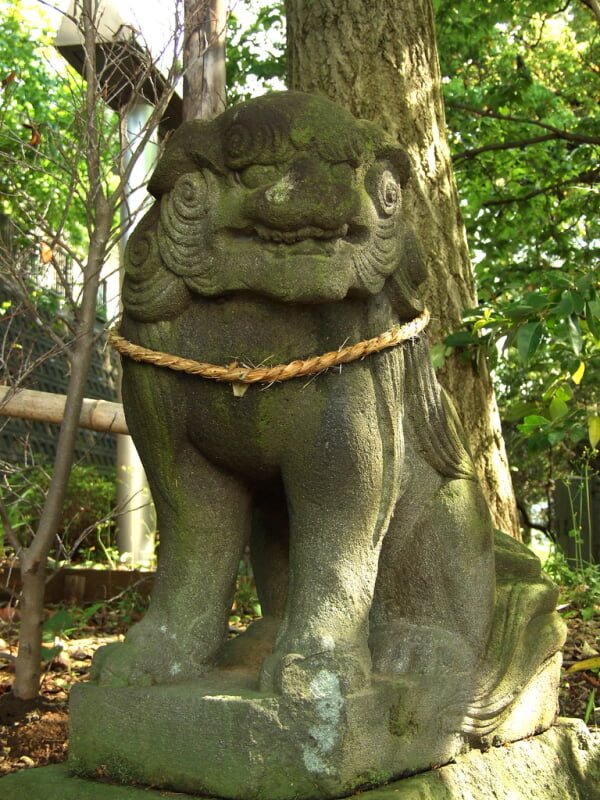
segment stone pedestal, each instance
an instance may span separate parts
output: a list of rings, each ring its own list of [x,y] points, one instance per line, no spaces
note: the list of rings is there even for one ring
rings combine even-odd
[[[258,679],[255,673],[242,668],[218,669],[198,681],[164,686],[136,687],[99,687],[91,683],[73,686],[70,704],[70,742],[69,761],[71,772],[84,777],[101,777],[126,784],[139,783],[184,792],[242,800],[288,800],[338,797],[382,784],[399,777],[414,774],[448,762],[475,745],[486,747],[538,733],[552,722],[559,665],[555,656],[528,686],[522,697],[528,709],[534,702],[537,713],[524,713],[519,701],[512,704],[513,712],[502,717],[502,724],[487,736],[477,735],[472,726],[473,679],[463,674],[404,675],[391,679],[375,678],[368,689],[344,697],[336,674],[324,668],[300,691],[277,696],[257,691]]]
[[[492,800],[600,800],[600,734],[592,735],[580,720],[561,719],[554,727],[540,735],[505,746],[484,751],[475,750],[460,756],[451,764],[416,775],[361,794],[362,800]],[[175,800],[192,800],[192,796],[166,790],[154,791],[146,787],[120,786],[72,777],[66,764],[13,773],[0,780],[0,800],[156,800],[168,798]],[[280,767],[282,783],[285,778],[285,764]]]
[[[93,777],[99,774],[114,781],[146,784],[184,792],[243,800],[290,800],[294,798],[334,798],[447,762],[467,748],[465,739],[457,732],[465,706],[464,679],[456,677],[437,688],[432,676],[409,676],[397,681],[375,682],[369,690],[343,697],[334,674],[323,669],[311,682],[311,696],[276,696],[257,692],[244,672],[219,670],[198,683],[142,688],[113,688],[82,685],[74,687],[71,697],[70,767],[77,775]]]

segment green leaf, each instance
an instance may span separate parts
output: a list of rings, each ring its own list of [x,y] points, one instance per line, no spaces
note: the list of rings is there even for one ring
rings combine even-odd
[[[43,662],[47,664],[50,663],[62,652],[63,648],[60,644],[52,647],[42,646],[41,651],[41,658]]]
[[[81,624],[86,624],[99,610],[103,608],[105,604],[101,602],[99,602],[90,606],[86,609],[82,609],[78,622]]]
[[[575,444],[585,439],[588,433],[588,432],[585,426],[576,423],[571,426],[569,430],[569,434],[571,441]]]
[[[444,341],[444,344],[451,347],[462,347],[480,343],[479,337],[468,331],[458,331],[447,336]]]
[[[559,398],[555,396],[550,403],[549,407],[550,419],[553,421],[561,418],[567,415],[569,411],[568,405],[564,400]]]
[[[591,312],[597,320],[600,320],[600,299],[595,297],[587,301]]]
[[[600,416],[596,415],[592,415],[588,417],[588,435],[591,447],[595,448],[600,440]]]
[[[568,317],[575,309],[571,291],[563,291],[560,302],[551,310],[554,315]]]
[[[520,319],[524,317],[528,317],[535,309],[529,304],[521,304],[519,305],[515,305],[505,310],[506,316],[511,319]]]
[[[574,312],[577,314],[582,314],[584,311],[585,303],[585,299],[582,294],[578,291],[572,291],[571,294]]]
[[[528,294],[526,298],[527,303],[535,310],[539,312],[541,310],[545,308],[548,304],[548,297],[546,293],[537,292],[537,293]]]
[[[517,349],[524,363],[527,363],[536,352],[541,341],[543,330],[541,323],[537,322],[530,322],[520,328],[517,335]]]
[[[68,612],[63,608],[59,608],[55,613],[44,622],[42,629],[43,637],[45,641],[52,641],[56,635],[57,636],[72,628],[73,624],[73,615]]]
[[[552,278],[552,282],[557,286],[570,287],[572,284],[571,278],[566,275],[559,274],[555,274]]]
[[[504,413],[503,418],[505,421],[512,422],[522,419],[528,414],[530,414],[537,409],[538,405],[536,404],[522,401],[518,401],[513,405]]]
[[[485,317],[487,318],[479,319],[473,324],[473,331],[477,331],[484,328],[488,328],[492,329],[497,328],[503,325],[504,320],[500,318]]]
[[[549,448],[550,444],[547,433],[544,431],[536,431],[527,437],[527,450],[532,455],[536,455]]]
[[[529,415],[524,418],[525,425],[532,426],[543,426],[547,425],[550,421],[549,419],[543,416],[539,415]]]
[[[585,308],[585,317],[588,328],[591,333],[595,339],[600,339],[600,320],[597,315],[593,311],[592,304],[589,302],[587,302]]]
[[[573,398],[573,391],[569,384],[565,383],[561,377],[556,380],[551,382],[550,384],[543,393],[542,397],[543,403],[548,403],[555,397],[556,397],[566,402]]]
[[[593,271],[590,271],[578,279],[577,280],[575,285],[580,292],[587,293],[594,285],[597,279]]]
[[[556,388],[555,393],[555,397],[566,402],[573,398],[573,391],[569,384],[563,382]]]
[[[550,420],[540,415],[533,414],[525,416],[523,423],[517,424],[517,429],[526,436],[530,437],[535,434],[543,432],[544,437],[546,437],[544,430],[548,428],[551,424]]]
[[[577,356],[581,355],[583,344],[579,318],[574,315],[570,315],[568,322],[568,335],[573,351]]]

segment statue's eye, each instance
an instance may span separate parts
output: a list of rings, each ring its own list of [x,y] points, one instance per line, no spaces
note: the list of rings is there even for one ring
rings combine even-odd
[[[355,171],[353,167],[347,162],[339,162],[331,165],[330,169],[333,179],[340,183],[346,184],[350,186],[353,183]]]
[[[279,180],[283,174],[279,168],[273,165],[263,165],[255,164],[238,171],[242,184],[246,187],[252,189],[271,185]]]
[[[401,186],[392,164],[388,161],[380,161],[372,166],[368,171],[365,177],[365,186],[378,212],[381,217],[388,217],[393,215],[399,207],[401,200]]]
[[[378,198],[380,207],[384,214],[388,215],[392,215],[398,206],[400,199],[400,186],[391,172],[385,170],[381,175],[378,188]]]

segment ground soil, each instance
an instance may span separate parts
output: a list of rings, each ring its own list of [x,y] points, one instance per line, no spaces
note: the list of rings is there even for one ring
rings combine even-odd
[[[0,650],[4,650],[0,664],[0,775],[24,768],[47,765],[65,760],[67,753],[68,727],[68,694],[71,685],[88,677],[92,656],[98,647],[118,638],[113,635],[88,637],[65,642],[63,651],[45,670],[40,698],[25,702],[15,698],[12,692],[12,685],[14,677],[14,661],[7,656],[16,654],[16,647],[5,639],[0,644]]]
[[[0,683],[0,775],[21,769],[64,761],[67,754],[68,728],[68,695],[70,686],[77,681],[86,680],[94,652],[100,645],[120,638],[112,629],[110,635],[104,635],[101,630],[91,629],[63,643],[64,649],[46,669],[39,699],[25,703],[16,699],[11,692],[14,675],[14,656],[16,652],[16,625],[14,619],[3,623],[0,612]],[[600,725],[600,671],[583,671],[567,674],[563,669],[559,700],[561,715],[584,718],[591,727]],[[592,619],[584,620],[578,612],[567,607],[562,611],[567,617],[569,632],[564,653],[564,661],[567,666],[598,654],[600,650],[600,616],[597,612]]]

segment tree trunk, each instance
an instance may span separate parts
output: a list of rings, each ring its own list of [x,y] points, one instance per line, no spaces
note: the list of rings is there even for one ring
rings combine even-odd
[[[465,233],[445,131],[445,120],[431,0],[285,0],[288,37],[288,77],[289,88],[321,94],[349,109],[356,116],[376,122],[398,140],[411,157],[414,169],[413,190],[406,199],[406,212],[424,250],[430,276],[427,294],[432,316],[429,337],[432,345],[459,326],[463,310],[477,303]],[[477,371],[457,355],[448,360],[439,377],[453,399],[468,435],[478,473],[498,527],[518,538],[519,531],[517,512],[493,389],[486,366],[481,363]]]
[[[41,653],[42,629],[44,616],[45,579],[46,575],[45,560],[42,562],[30,553],[24,553],[20,559],[20,566],[22,585],[20,604],[21,620],[19,630],[19,645],[15,668],[15,680],[13,686],[13,694],[20,699],[27,700],[35,698],[39,693],[41,674]]]
[[[225,0],[184,0],[184,67],[183,120],[189,120],[198,118],[211,119],[225,109],[226,102],[225,59],[225,38],[226,16]]]
[[[87,261],[83,273],[83,287],[80,305],[75,314],[77,322],[70,359],[70,373],[63,418],[60,429],[51,479],[35,534],[29,546],[19,553],[22,587],[22,610],[13,694],[24,701],[38,696],[41,676],[41,627],[44,614],[44,594],[47,559],[57,532],[75,451],[78,428],[92,356],[100,271],[105,260],[115,208],[105,199],[100,169],[99,121],[97,111],[98,88],[95,58],[96,32],[93,0],[84,0],[81,13],[81,28],[84,35],[86,92],[85,110],[87,170],[90,185],[88,194],[89,208],[90,242]]]

